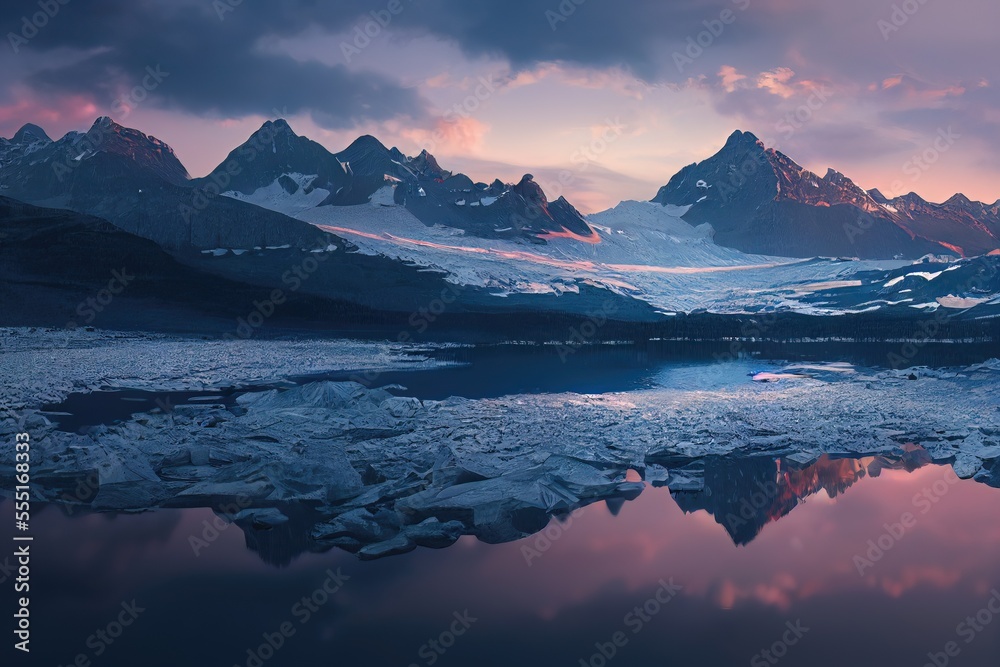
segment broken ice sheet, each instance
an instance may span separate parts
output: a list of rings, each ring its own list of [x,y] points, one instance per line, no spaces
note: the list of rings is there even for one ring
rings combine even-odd
[[[342,548],[366,558],[380,558],[422,547],[441,548],[468,534],[487,542],[510,542],[543,529],[550,520],[592,503],[609,500],[615,506],[639,495],[646,483],[670,488],[681,507],[723,512],[756,492],[746,485],[754,470],[798,480],[797,488],[819,489],[811,475],[833,470],[844,483],[886,468],[950,463],[961,476],[999,487],[1000,419],[995,388],[1000,372],[993,364],[948,371],[917,370],[919,381],[908,380],[909,373],[859,369],[827,381],[718,385],[708,391],[666,387],[598,395],[564,393],[471,400],[420,401],[349,382],[317,382],[244,394],[229,407],[207,400],[175,410],[138,414],[118,424],[94,426],[82,434],[62,431],[36,409],[43,396],[28,380],[18,395],[27,406],[0,422],[4,436],[29,423],[39,456],[34,471],[37,494],[51,501],[98,511],[139,511],[164,507],[211,507],[245,531],[248,543],[270,562],[285,563],[301,552]],[[285,367],[277,363],[266,374],[251,359],[245,367],[234,350],[225,350],[222,363],[199,367],[192,375],[206,385],[275,377],[301,369],[294,356],[306,350],[291,344]],[[83,376],[96,388],[98,365],[81,368],[56,362],[42,373],[64,392]],[[195,351],[188,361],[169,359],[144,387],[183,386],[181,367],[202,364],[205,358]],[[797,496],[777,498],[731,537],[738,542],[750,539],[763,527],[759,519],[791,511]],[[360,363],[392,365],[399,355],[384,346],[344,347],[367,356]],[[0,460],[0,471],[7,475],[13,463],[7,451]],[[102,344],[85,349],[103,360]],[[627,481],[630,469],[646,482]],[[306,361],[311,367],[321,364],[320,355]],[[237,499],[240,511],[224,511]],[[145,342],[131,340],[141,354]]]

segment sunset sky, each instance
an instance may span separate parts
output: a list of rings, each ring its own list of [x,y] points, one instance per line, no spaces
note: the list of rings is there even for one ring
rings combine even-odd
[[[623,199],[649,199],[679,168],[712,155],[734,129],[748,130],[820,175],[833,166],[864,186],[897,196],[912,190],[935,202],[958,192],[991,203],[1000,198],[1000,62],[997,44],[1000,4],[987,0],[845,0],[841,2],[780,0],[482,0],[340,0],[336,2],[213,0],[9,0],[0,11],[5,41],[0,80],[0,136],[11,137],[24,122],[39,123],[54,139],[71,130],[86,130],[97,116],[106,115],[168,142],[194,177],[206,174],[265,120],[283,115],[295,130],[337,152],[363,133],[412,155],[427,147],[447,169],[466,172],[476,180],[515,180],[530,171],[553,198],[563,193],[585,213],[606,208]],[[927,163],[913,161],[926,152]]]

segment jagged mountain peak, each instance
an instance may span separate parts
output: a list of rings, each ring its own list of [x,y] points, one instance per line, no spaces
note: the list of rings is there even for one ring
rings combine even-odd
[[[266,120],[254,134],[257,134],[263,132],[278,132],[284,134],[288,134],[294,137],[298,137],[300,135],[297,135],[286,120],[282,118],[271,120]]]
[[[527,202],[545,207],[549,203],[542,188],[534,180],[534,176],[530,173],[524,175],[520,181],[513,187],[513,191],[524,198]]]
[[[115,174],[119,169],[132,170],[136,173],[153,174],[173,184],[187,183],[190,177],[170,146],[153,136],[121,125],[108,116],[102,116],[97,118],[86,133],[69,132],[57,142],[48,141],[36,154],[44,156],[44,160],[54,160],[66,173],[75,172],[75,166],[90,164],[90,160],[95,158],[104,166],[108,158],[120,161],[116,167],[102,167]],[[37,159],[34,153],[31,159]],[[30,164],[21,167],[29,168]],[[25,155],[33,152],[28,150]]]
[[[99,116],[94,122],[86,134],[102,133],[107,134],[108,132],[130,138],[151,140],[158,144],[166,145],[154,137],[146,134],[139,130],[122,125],[109,116]]]
[[[122,141],[137,142],[147,142],[158,149],[174,155],[174,151],[169,145],[152,135],[148,135],[139,130],[121,125],[108,116],[101,116],[96,119],[89,130],[83,136],[102,137],[102,142],[109,137],[116,136]]]
[[[712,224],[716,242],[748,252],[786,256],[857,256],[888,259],[898,256],[917,257],[930,253],[961,251],[965,247],[941,237],[922,235],[903,210],[913,208],[907,202],[895,207],[879,191],[872,195],[836,169],[829,168],[822,177],[798,164],[785,154],[764,146],[753,133],[738,131],[730,135],[724,147],[711,157],[681,170],[657,194],[653,201],[660,204],[687,207],[683,218],[692,224]]]
[[[361,150],[368,151],[377,151],[389,153],[389,149],[380,141],[374,136],[366,134],[359,137],[349,145],[345,152]]]
[[[757,136],[751,132],[747,131],[735,130],[728,138],[725,145],[726,148],[739,147],[744,147],[757,145],[761,148],[766,148]]]
[[[418,156],[409,160],[413,167],[421,174],[434,178],[444,179],[450,177],[453,173],[443,169],[437,161],[435,157],[424,148]]]
[[[884,204],[890,202],[881,191],[877,188],[872,189],[868,190],[869,196],[879,204]]]
[[[896,199],[907,203],[922,204],[928,204],[928,202],[915,192],[912,191]]]
[[[982,208],[983,204],[979,202],[974,202],[965,195],[961,193],[957,193],[943,203],[944,205],[965,208],[970,208],[977,207]]]
[[[32,143],[39,141],[50,144],[52,140],[40,126],[30,123],[25,123],[14,135],[10,141],[17,144]]]

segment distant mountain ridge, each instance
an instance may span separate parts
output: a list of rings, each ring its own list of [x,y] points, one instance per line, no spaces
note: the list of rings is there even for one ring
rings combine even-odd
[[[187,171],[167,144],[154,137],[120,125],[107,117],[100,117],[86,133],[70,132],[55,142],[26,127],[19,131],[22,141],[11,140],[0,146],[0,195],[41,206],[67,209],[102,218],[129,232],[153,241],[169,250],[305,243],[316,234],[310,226],[281,215],[223,197],[207,197],[198,202]],[[185,207],[197,208],[200,215],[193,219],[185,214]]]
[[[594,233],[582,215],[564,197],[550,203],[542,189],[528,173],[516,184],[506,184],[496,179],[490,184],[473,182],[468,176],[443,169],[434,156],[425,150],[415,157],[408,157],[395,147],[388,148],[371,135],[362,136],[341,152],[331,153],[319,144],[296,134],[284,119],[267,122],[207,176],[193,181],[195,187],[216,188],[235,198],[284,212],[315,206],[354,206],[368,203],[376,192],[387,187],[394,188],[393,198],[427,225],[444,225],[483,238],[521,238],[534,243],[543,243],[547,234],[573,234],[587,239]]]
[[[171,249],[250,248],[291,244],[304,248],[314,229],[292,218],[306,208],[368,205],[380,190],[427,226],[440,225],[474,237],[544,244],[548,238],[565,237],[596,244],[600,239],[585,217],[563,197],[551,202],[529,173],[516,183],[482,183],[444,169],[427,150],[412,158],[366,134],[338,153],[294,132],[284,119],[268,121],[206,177],[192,179],[168,144],[101,116],[87,132],[71,132],[53,141],[39,125],[26,124],[10,139],[0,139],[0,194],[38,205],[67,208],[106,219],[122,228]],[[686,208],[683,219],[693,225],[711,224],[716,244],[753,254],[792,257],[858,257],[864,259],[918,258],[928,254],[966,256],[986,254],[1000,248],[1000,201],[989,206],[959,194],[942,204],[931,204],[913,193],[890,199],[877,190],[867,191],[833,168],[820,177],[778,151],[765,147],[752,133],[736,131],[716,155],[680,170],[654,197],[652,202]]]
[[[823,256],[855,256],[868,259],[917,258],[925,254],[980,255],[1000,247],[1000,208],[972,202],[960,194],[944,205],[931,205],[913,194],[889,201],[877,191],[868,192],[832,168],[822,177],[800,166],[785,154],[766,147],[752,132],[734,132],[720,151],[705,161],[687,166],[662,187],[652,201],[663,205],[690,206],[684,218],[693,224],[712,223],[717,243],[747,252],[794,257]]]
[[[305,206],[351,206],[365,204],[382,188],[395,187],[394,197],[427,225],[443,224],[483,238],[520,238],[539,244],[550,234],[593,238],[593,232],[582,215],[562,197],[552,203],[528,174],[518,184],[478,183],[463,175],[444,170],[427,150],[412,158],[366,134],[336,155],[310,139],[297,135],[284,119],[268,121],[206,177],[192,179],[171,148],[160,140],[101,116],[87,132],[71,132],[54,141],[38,125],[26,124],[10,139],[0,139],[0,194],[41,206],[65,208],[107,219],[126,231],[148,238],[169,249],[249,248],[290,244],[302,246],[311,229],[268,201],[274,195],[307,196]],[[269,190],[268,197],[253,197],[261,190]]]
[[[957,245],[965,255],[985,254],[1000,247],[1000,200],[991,205],[973,201],[960,192],[942,204],[929,203],[914,192],[888,200],[877,188],[868,192],[876,202],[886,210],[898,217],[907,228],[918,234],[929,235],[937,234],[942,237],[939,242],[947,243],[946,239],[951,239],[950,245]]]

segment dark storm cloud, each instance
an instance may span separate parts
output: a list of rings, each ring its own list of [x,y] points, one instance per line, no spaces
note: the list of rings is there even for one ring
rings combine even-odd
[[[124,92],[141,83],[150,71],[155,71],[156,105],[191,112],[230,116],[310,113],[317,123],[330,128],[349,127],[361,120],[381,120],[399,116],[422,117],[426,111],[419,94],[375,73],[350,71],[346,66],[297,61],[285,55],[267,52],[258,41],[265,36],[294,34],[310,24],[310,13],[285,7],[239,5],[219,13],[211,2],[191,3],[127,2],[100,0],[67,4],[26,43],[20,45],[14,62],[29,71],[22,82],[38,94],[53,96],[72,94],[92,98],[99,108],[106,108]],[[20,2],[3,6],[0,25],[20,26],[23,17],[39,7]],[[54,50],[72,50],[75,56],[52,60]]]
[[[197,112],[213,105],[269,107],[279,95],[301,105],[314,98],[316,107],[328,106],[341,92],[351,113],[364,113],[363,101],[352,102],[353,96],[372,96],[372,103],[404,105],[404,112],[420,108],[415,96],[369,75],[334,67],[312,67],[260,50],[262,37],[293,37],[310,28],[348,35],[379,17],[393,31],[406,31],[456,43],[467,55],[501,57],[517,68],[528,68],[539,62],[561,61],[589,67],[621,67],[650,82],[681,82],[690,76],[714,75],[723,63],[760,71],[781,66],[808,66],[829,75],[855,79],[896,72],[900,61],[912,58],[933,71],[947,70],[949,61],[922,42],[928,23],[918,14],[885,40],[877,21],[891,18],[890,3],[851,0],[839,5],[778,0],[638,0],[615,2],[608,0],[365,0],[257,2],[253,0],[147,0],[140,2],[101,0],[68,2],[19,55],[29,59],[32,51],[59,46],[109,50],[91,63],[70,64],[38,76],[38,82],[54,86],[94,87],[158,61],[171,61],[186,80],[174,94],[179,104],[194,104]],[[23,17],[37,10],[37,3],[18,0],[0,9],[0,24],[15,30]],[[978,45],[965,31],[926,35],[972,56]],[[915,41],[921,47],[899,55],[893,47]],[[284,88],[278,96],[259,89],[273,86]],[[220,100],[196,103],[208,92]]]
[[[427,105],[420,92],[364,68],[364,60],[347,62],[338,43],[366,29],[431,38],[457,45],[466,56],[484,56],[509,62],[516,71],[554,60],[586,68],[620,67],[649,83],[706,87],[715,110],[760,135],[773,135],[789,149],[876,155],[905,140],[879,123],[894,124],[912,134],[933,134],[939,125],[958,124],[985,146],[997,146],[996,87],[1000,73],[995,54],[995,26],[1000,19],[1000,5],[990,0],[965,0],[962,4],[905,0],[845,0],[837,4],[815,0],[437,0],[291,0],[267,3],[257,0],[70,0],[12,59],[0,82],[24,86],[38,95],[91,97],[100,109],[145,75],[146,68],[159,66],[170,75],[148,104],[196,113],[229,116],[309,113],[323,127],[337,128],[401,117],[426,121]],[[790,136],[780,122],[803,103],[803,96],[785,97],[749,84],[781,67],[794,71],[794,81],[831,85],[838,99]],[[336,35],[323,58],[301,63],[268,45],[312,32]],[[16,0],[0,8],[0,27],[17,32],[24,17],[38,11],[37,0]],[[747,79],[737,88],[721,86],[718,74],[723,66],[735,67]],[[920,86],[883,87],[883,81],[902,75]],[[417,42],[411,42],[410,63],[430,61]],[[936,100],[933,91],[963,88],[963,92]],[[871,111],[864,123],[853,117],[864,105]],[[73,58],[53,59],[57,52],[73,52]]]
[[[380,17],[392,31],[431,36],[456,44],[467,54],[501,57],[517,68],[528,68],[539,62],[562,61],[590,67],[622,67],[647,80],[681,80],[699,70],[711,69],[722,53],[699,55],[697,66],[677,68],[673,53],[685,51],[686,39],[706,29],[705,20],[722,27],[718,19],[724,10],[732,12],[733,20],[716,39],[737,48],[760,34],[760,16],[753,17],[753,0],[677,0],[668,3],[646,0],[623,3],[600,0],[491,0],[473,3],[456,0],[343,0],[325,3],[303,0],[266,4],[249,0],[167,0],[68,2],[28,42],[17,45],[20,64],[61,47],[87,54],[31,73],[24,82],[39,92],[112,96],[142,76],[145,68],[159,64],[170,73],[170,84],[159,91],[156,99],[195,113],[216,111],[222,114],[271,113],[274,108],[310,112],[326,126],[344,126],[359,118],[379,120],[398,115],[420,116],[424,109],[419,95],[377,75],[352,68],[299,62],[261,47],[268,38],[291,38],[311,28],[351,35]],[[20,34],[24,18],[38,11],[38,3],[20,0],[0,8],[0,26]]]
[[[421,7],[436,18],[425,26],[439,36],[456,41],[469,55],[500,55],[517,67],[529,67],[538,62],[563,61],[594,67],[622,67],[649,81],[678,78],[672,52],[685,50],[686,39],[705,29],[704,21],[717,19],[723,10],[730,10],[736,18],[753,0],[694,0],[613,2],[606,0],[515,0],[468,3],[461,0],[418,0]],[[750,30],[736,31],[737,18],[722,30],[734,41],[746,43]],[[400,23],[421,24],[421,16],[403,15]]]

